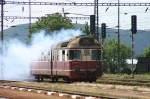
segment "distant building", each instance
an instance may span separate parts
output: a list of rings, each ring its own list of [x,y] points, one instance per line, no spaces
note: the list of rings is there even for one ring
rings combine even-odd
[[[130,65],[132,65],[132,59],[126,59],[126,63]],[[137,59],[133,59],[133,64],[136,65],[138,61]]]
[[[150,73],[150,57],[140,57],[139,56],[138,61],[136,68],[137,73]]]
[[[132,71],[130,72],[134,72],[136,70],[136,66],[138,62],[138,60],[137,59],[133,59],[133,66],[132,63],[132,59],[126,59],[126,63],[128,64],[127,67],[128,68]]]

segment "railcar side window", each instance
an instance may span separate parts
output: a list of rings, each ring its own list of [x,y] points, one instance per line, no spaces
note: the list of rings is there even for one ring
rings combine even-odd
[[[65,50],[62,50],[62,55],[65,55]]]
[[[101,53],[100,50],[92,50],[92,60],[100,60]]]
[[[62,50],[62,61],[65,61],[65,50]]]
[[[81,51],[79,50],[70,50],[69,53],[69,59],[72,60],[79,60],[81,56]]]

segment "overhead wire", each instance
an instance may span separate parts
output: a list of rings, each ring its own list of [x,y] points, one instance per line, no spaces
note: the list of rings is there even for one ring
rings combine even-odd
[[[136,11],[137,12],[125,12],[121,14],[124,14],[125,15],[133,13],[140,13]],[[74,7],[66,9],[64,10],[69,10],[75,8],[77,6],[72,6]],[[145,10],[145,13],[147,13],[149,9],[148,6]],[[110,8],[108,6],[105,10],[106,13]],[[66,1],[74,3],[74,1],[70,0],[64,0]],[[17,4],[17,6],[18,6],[18,5]],[[15,7],[16,7],[16,6],[15,5]]]

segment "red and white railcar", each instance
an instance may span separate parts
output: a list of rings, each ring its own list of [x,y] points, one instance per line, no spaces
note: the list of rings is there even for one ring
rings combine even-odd
[[[35,78],[39,80],[43,80],[43,78],[51,78],[56,81],[59,79],[57,78],[63,78],[64,80],[75,81],[95,81],[98,77],[102,75],[102,63],[100,59],[101,53],[100,45],[97,41],[97,40],[92,37],[88,36],[78,36],[66,42],[61,43],[56,46],[53,50],[49,50],[49,52],[43,53],[42,54],[40,59],[32,62],[31,70],[31,74],[35,76]]]

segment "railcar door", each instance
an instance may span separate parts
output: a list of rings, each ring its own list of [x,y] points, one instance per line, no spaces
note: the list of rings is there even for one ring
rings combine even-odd
[[[82,62],[83,66],[82,69],[85,74],[86,80],[89,80],[89,76],[90,76],[89,72],[90,70],[90,66],[91,54],[90,49],[85,49],[83,50],[82,51]]]

